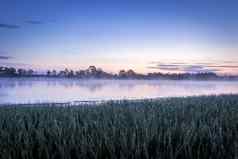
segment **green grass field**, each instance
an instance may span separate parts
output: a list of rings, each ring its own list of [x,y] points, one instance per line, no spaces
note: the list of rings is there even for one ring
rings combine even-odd
[[[79,158],[92,159],[96,158],[101,159],[150,159],[148,158],[169,159],[238,159],[238,95],[224,95],[222,96],[197,97],[179,98],[172,98],[157,100],[131,101],[112,102],[96,106],[62,107],[36,106],[32,107],[26,106],[8,106],[0,108],[0,159],[75,159]]]

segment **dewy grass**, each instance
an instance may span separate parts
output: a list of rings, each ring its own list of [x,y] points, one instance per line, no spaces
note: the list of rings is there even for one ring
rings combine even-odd
[[[0,159],[75,159],[79,158],[92,159],[96,158],[101,159],[127,159],[131,158],[138,159],[156,158],[161,159],[233,159],[238,158],[238,95],[224,95],[222,96],[175,98],[156,100],[126,101],[105,103],[99,106],[59,107],[52,107],[40,106],[30,107],[8,106],[0,108]]]

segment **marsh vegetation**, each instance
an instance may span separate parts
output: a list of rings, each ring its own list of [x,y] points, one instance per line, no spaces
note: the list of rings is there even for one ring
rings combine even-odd
[[[127,101],[113,102],[109,102],[99,106],[55,107],[52,105],[44,105],[31,107],[26,105],[21,107],[17,106],[6,106],[0,108],[0,159],[75,159],[79,158],[94,159],[126,158],[145,159],[150,158],[173,159],[205,159],[209,158],[224,159],[233,159],[238,157],[238,95],[222,95],[220,96],[212,96],[177,98],[170,98],[158,100]]]

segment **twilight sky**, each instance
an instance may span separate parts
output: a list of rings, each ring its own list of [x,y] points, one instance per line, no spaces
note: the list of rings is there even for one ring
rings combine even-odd
[[[0,0],[0,65],[23,67],[30,67],[40,69],[51,69],[53,68],[62,69],[66,67],[73,69],[86,68],[90,65],[94,65],[102,68],[107,71],[116,72],[120,69],[127,69],[131,68],[140,73],[159,71],[164,72],[192,72],[211,71],[219,73],[226,73],[238,74],[238,1],[234,0],[125,0],[15,0]]]

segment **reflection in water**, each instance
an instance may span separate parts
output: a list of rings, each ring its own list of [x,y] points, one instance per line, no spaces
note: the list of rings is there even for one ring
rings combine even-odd
[[[25,78],[18,79],[10,78],[12,79],[4,78],[0,78],[0,104],[7,103],[26,103],[49,102],[56,102],[83,101],[101,100],[122,99],[154,98],[159,97],[187,96],[196,95],[222,94],[229,93],[238,93],[238,81],[171,81],[149,80],[88,80],[66,79],[23,79]]]

